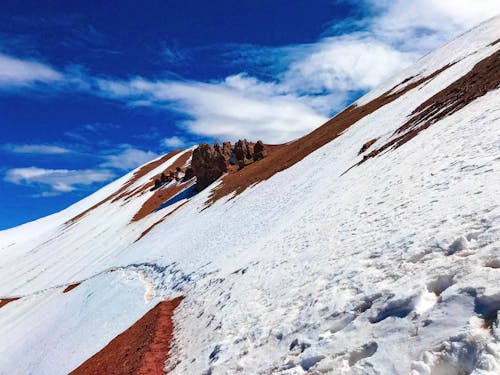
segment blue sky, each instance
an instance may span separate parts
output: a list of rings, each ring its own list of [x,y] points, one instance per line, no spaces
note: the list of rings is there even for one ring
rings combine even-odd
[[[474,3],[464,0],[402,0],[388,1],[310,0],[236,1],[229,0],[199,1],[109,1],[105,2],[73,1],[19,1],[3,0],[0,18],[0,230],[61,210],[137,166],[167,151],[205,141],[238,139],[242,137],[272,143],[288,141],[310,131],[365,92],[432,49],[468,28],[500,11],[498,0],[486,0]]]

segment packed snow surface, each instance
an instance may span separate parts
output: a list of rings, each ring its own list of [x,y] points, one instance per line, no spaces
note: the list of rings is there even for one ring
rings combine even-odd
[[[500,374],[500,330],[495,323],[500,302],[500,89],[489,92],[457,112],[437,122],[409,142],[347,170],[361,160],[358,151],[365,142],[377,138],[381,145],[405,122],[416,107],[470,71],[475,64],[500,49],[500,18],[494,18],[431,54],[358,101],[356,105],[363,105],[410,77],[428,75],[450,63],[456,63],[434,78],[357,122],[340,136],[292,167],[234,196],[205,207],[211,188],[196,195],[137,242],[140,233],[185,202],[181,200],[136,222],[130,221],[150,192],[126,201],[105,202],[71,225],[65,222],[105,198],[129,180],[132,173],[61,213],[0,233],[0,297],[24,297],[0,308],[0,373],[64,374],[77,367],[154,306],[156,301],[181,295],[186,296],[175,312],[175,342],[167,367],[173,374],[273,373],[278,374],[328,373],[339,374]],[[142,185],[173,163],[175,156],[137,181],[130,189]],[[65,285],[81,282],[72,292],[62,294]]]

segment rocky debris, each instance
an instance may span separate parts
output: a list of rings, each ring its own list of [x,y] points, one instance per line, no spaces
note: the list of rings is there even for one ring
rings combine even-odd
[[[175,180],[176,181],[187,180],[185,179],[186,175],[186,172],[181,169],[180,167],[176,167],[176,171],[169,170],[168,173],[162,172],[154,181],[154,186],[149,190],[152,191],[156,190],[165,185]]]
[[[358,154],[359,155],[363,153],[371,147],[377,140],[376,138],[374,139],[372,139],[363,144]]]
[[[255,143],[243,139],[238,141],[234,146],[229,142],[224,142],[221,147],[217,142],[212,146],[208,144],[201,144],[198,148],[194,150],[191,165],[192,170],[197,179],[196,190],[201,191],[219,178],[220,176],[228,171],[232,170],[231,166],[237,166],[239,170],[254,162],[262,159],[266,156],[265,147],[262,141]]]
[[[184,177],[183,181],[187,181],[191,179],[195,176],[194,173],[193,169],[191,167],[187,167],[189,168],[186,168]]]

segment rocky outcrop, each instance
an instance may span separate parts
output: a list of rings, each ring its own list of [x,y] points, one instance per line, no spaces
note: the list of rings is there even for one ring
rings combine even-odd
[[[228,171],[228,165],[221,148],[217,143],[214,148],[208,144],[200,144],[193,152],[191,167],[197,179],[196,189],[200,191],[215,181],[224,173]]]
[[[249,142],[245,139],[237,141],[233,146],[230,142],[223,142],[222,145],[216,142],[212,146],[208,144],[201,144],[192,152],[191,165],[184,168],[176,167],[176,171],[170,170],[162,173],[154,179],[154,186],[149,190],[154,191],[173,181],[180,181],[185,182],[195,177],[197,177],[196,188],[199,192],[210,185],[226,172],[230,171],[241,170],[246,166],[262,159],[267,156],[266,148],[263,142],[259,140],[257,143]]]
[[[266,156],[265,147],[262,141],[255,143],[249,142],[245,139],[237,141],[234,146],[229,142],[224,142],[221,147],[217,142],[212,146],[208,144],[201,144],[198,148],[194,150],[191,165],[192,171],[197,179],[197,183],[196,187],[199,192],[215,181],[222,175],[230,170],[234,170],[233,166],[237,166],[238,171],[239,170],[254,162],[262,159]]]
[[[266,156],[267,156],[263,142],[259,140],[254,146],[253,159],[253,161],[257,161],[262,159]]]

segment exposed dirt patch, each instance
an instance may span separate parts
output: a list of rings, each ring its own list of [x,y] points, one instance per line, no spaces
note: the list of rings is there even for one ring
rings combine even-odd
[[[86,361],[70,374],[77,375],[100,374],[111,374],[160,375],[164,374],[164,365],[167,359],[170,346],[170,341],[173,335],[173,324],[172,319],[174,311],[183,298],[179,297],[173,300],[161,302],[130,327],[115,338],[100,351]]]
[[[377,140],[376,138],[371,140],[363,144],[358,154],[359,155],[363,153],[371,147]]]
[[[149,163],[143,166],[137,171],[134,174],[126,183],[115,192],[106,198],[69,220],[64,224],[68,225],[72,224],[80,219],[88,213],[96,208],[109,201],[113,202],[119,199],[124,198],[128,199],[131,195],[135,195],[148,188],[147,187],[139,188],[134,189],[131,193],[126,190],[137,181],[144,176],[179,153],[184,150],[177,150],[169,153],[165,155],[159,159]]]
[[[247,166],[241,170],[224,176],[221,184],[213,190],[206,205],[211,205],[219,199],[234,192],[238,195],[250,186],[270,178],[275,174],[292,166],[319,148],[330,142],[356,122],[380,108],[390,103],[409,91],[429,81],[454,64],[450,64],[443,67],[432,74],[405,85],[409,79],[402,82],[376,99],[362,106],[352,105],[328,121],[323,125],[307,135],[292,142],[278,146],[265,158]]]
[[[75,284],[71,284],[66,287],[63,291],[63,293],[67,293],[69,292],[80,285],[80,283],[73,283]]]
[[[132,219],[132,221],[138,221],[156,210],[163,204],[172,198],[178,193],[192,185],[192,181],[187,181],[187,182],[171,185],[165,188],[156,190],[153,194],[142,206]],[[179,157],[169,168],[175,169],[185,167],[192,154],[191,152],[187,152]],[[149,190],[154,184],[154,179],[144,188]]]
[[[186,201],[185,201],[173,210],[167,214],[158,221],[153,224],[141,233],[141,235],[133,242],[136,242],[143,238],[146,234],[147,234],[155,227],[162,222],[171,215],[179,209],[188,202]]]
[[[9,303],[17,300],[21,298],[19,297],[15,297],[17,298],[6,298],[0,299],[0,308],[4,307],[5,306]]]
[[[422,131],[444,118],[458,111],[476,99],[499,87],[500,85],[500,51],[497,52],[477,63],[471,71],[447,87],[424,102],[412,112],[410,119],[398,129],[394,133],[390,140],[385,144],[369,153],[358,165],[388,149],[394,149],[399,147],[412,139]]]

